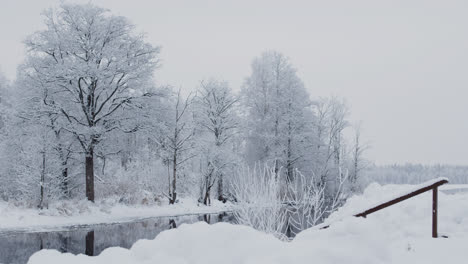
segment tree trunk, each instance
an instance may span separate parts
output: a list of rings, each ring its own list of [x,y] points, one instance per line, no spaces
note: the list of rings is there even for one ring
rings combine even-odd
[[[293,170],[292,149],[292,135],[291,130],[292,132],[291,123],[292,122],[288,122],[288,130],[287,149],[287,183],[291,183],[294,180],[293,175]]]
[[[173,171],[172,188],[172,192],[170,202],[170,204],[174,204],[176,201],[177,196],[176,187],[177,168],[177,154],[178,153],[174,152],[173,163]]]
[[[65,197],[69,198],[68,181],[68,170],[66,162],[65,164],[62,164],[63,168],[62,169],[62,190]]]
[[[85,162],[86,178],[86,196],[88,200],[94,202],[94,151],[93,146],[90,146],[86,154]]]
[[[104,156],[103,154],[102,161],[101,175],[105,176],[106,159],[106,158],[105,154]]]
[[[64,153],[63,146],[61,145],[59,146],[60,154],[62,175],[61,184],[61,188],[64,196],[68,198],[69,197],[68,182],[68,164],[67,158],[66,158]]]
[[[214,183],[213,181],[212,183],[213,177],[212,179],[214,172],[215,172],[211,162],[208,162],[208,166],[207,167],[209,170],[206,175],[205,178],[205,191],[203,201],[204,205],[210,205],[211,203],[210,194],[211,196],[211,189]]]
[[[45,174],[46,158],[45,149],[42,153],[42,166],[40,184],[40,199],[39,208],[42,209],[43,209],[44,195],[44,190]]]
[[[206,190],[203,203],[205,204],[203,205],[210,205],[211,203],[210,195],[211,187],[208,186]]]
[[[68,157],[65,153],[65,150],[63,144],[59,143],[58,146],[58,150],[61,163],[61,170],[62,178],[60,184],[63,196],[68,198],[69,197],[68,184]],[[56,133],[56,138],[57,142],[60,142],[60,134]]]
[[[168,159],[167,163],[167,167],[168,179],[168,195],[170,196],[172,195],[171,186],[171,181],[170,166],[170,162]]]
[[[223,203],[225,199],[223,193],[223,174],[221,173],[219,173],[218,178],[218,199],[219,201],[223,201]]]

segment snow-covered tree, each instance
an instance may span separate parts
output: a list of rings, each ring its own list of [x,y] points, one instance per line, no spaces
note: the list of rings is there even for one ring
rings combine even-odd
[[[3,184],[1,185],[0,190],[0,197],[6,200],[9,196],[7,192],[9,184],[6,170],[8,153],[6,149],[8,144],[8,135],[11,128],[10,124],[10,120],[13,115],[13,111],[12,106],[10,101],[9,103],[9,90],[10,90],[8,82],[6,78],[2,72],[0,72],[0,167],[0,179]]]
[[[12,106],[8,103],[8,99],[7,99],[9,92],[9,85],[7,80],[3,73],[0,70],[0,135],[5,132],[5,120],[8,114],[8,108],[9,110]]]
[[[50,10],[44,13],[46,29],[37,32],[27,39],[28,57],[22,69],[32,88],[41,89],[47,94],[44,102],[54,114],[60,115],[57,129],[72,134],[81,147],[85,157],[86,195],[89,200],[94,201],[94,161],[95,149],[110,132],[117,131],[129,133],[135,132],[140,126],[138,112],[143,110],[141,100],[153,94],[151,81],[153,72],[157,65],[157,55],[160,49],[145,42],[143,36],[134,33],[134,27],[126,18],[109,14],[108,10],[89,4],[82,5],[62,4],[57,11]]]
[[[238,100],[232,93],[227,82],[212,80],[201,82],[196,99],[196,119],[199,126],[199,136],[200,142],[199,147],[202,158],[206,163],[205,169],[202,173],[201,190],[201,198],[204,204],[210,204],[212,186],[217,182],[218,200],[223,201],[226,199],[224,192],[224,177],[226,176],[228,167],[233,164],[232,146],[231,143],[238,127],[238,119],[236,115],[235,107]]]
[[[317,118],[315,123],[317,136],[319,144],[317,144],[317,154],[319,158],[319,167],[317,173],[320,177],[322,186],[333,179],[332,173],[335,177],[336,175],[344,172],[343,159],[344,145],[343,130],[349,126],[348,117],[349,109],[345,101],[336,97],[329,98],[319,98],[315,105],[315,109]]]
[[[350,172],[350,183],[352,192],[358,191],[359,187],[359,181],[361,177],[361,172],[365,169],[367,165],[364,159],[363,155],[367,148],[367,144],[362,142],[361,131],[361,123],[356,123],[353,127],[354,132],[353,139],[352,153],[351,154],[352,162]]]
[[[311,125],[314,118],[313,113],[310,109],[311,105],[307,91],[292,65],[284,55],[274,51],[264,53],[253,61],[251,74],[245,81],[241,92],[243,105],[246,110],[246,128],[247,152],[246,157],[251,164],[257,162],[273,163],[277,177],[281,167],[285,167],[286,179],[292,180],[294,168],[299,167],[306,159],[307,147],[311,145],[314,138]]]
[[[5,131],[4,136],[6,141],[3,146],[2,161],[5,162],[2,167],[2,173],[9,190],[9,198],[26,200],[37,204],[41,208],[48,202],[48,198],[52,196],[57,197],[60,178],[54,176],[59,174],[60,165],[54,148],[58,146],[54,136],[50,127],[50,116],[46,110],[42,101],[42,97],[33,90],[23,89],[18,80],[14,85],[14,90],[9,99],[9,103],[14,107],[10,109],[8,118],[5,121]]]
[[[193,119],[189,112],[193,102],[193,97],[190,93],[184,100],[182,97],[180,88],[174,97],[172,97],[171,100],[164,126],[160,132],[155,138],[163,153],[162,154],[163,161],[167,164],[168,168],[168,194],[167,194],[170,204],[174,204],[177,200],[177,180],[182,166],[185,162],[194,157],[194,154],[190,152],[193,148],[193,138],[194,134]],[[172,174],[169,170],[170,166],[172,170]]]
[[[325,187],[325,195],[328,211],[334,211],[346,198],[349,185],[349,164],[351,160],[350,155],[347,151],[346,146],[346,141],[344,137],[344,131],[349,125],[349,108],[345,100],[337,97],[332,97],[328,98],[319,98],[315,103],[316,122],[314,122],[316,137],[319,143],[312,149],[317,158],[315,165],[315,173],[319,178],[318,183],[320,187]]]

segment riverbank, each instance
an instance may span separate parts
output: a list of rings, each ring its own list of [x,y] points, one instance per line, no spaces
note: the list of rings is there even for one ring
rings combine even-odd
[[[439,193],[439,234],[449,238],[431,238],[431,227],[432,193],[425,193],[370,215],[366,218],[349,217],[351,212],[359,211],[373,203],[393,194],[407,191],[411,186],[391,185],[381,186],[373,183],[361,195],[353,196],[337,211],[328,218],[332,223],[328,229],[310,228],[300,233],[290,242],[279,241],[274,236],[257,231],[249,227],[224,223],[211,225],[201,222],[189,225],[185,223],[178,228],[162,232],[153,240],[142,239],[138,241],[129,249],[114,247],[106,249],[96,257],[89,257],[84,255],[62,254],[55,250],[43,250],[34,254],[29,260],[29,264],[74,263],[104,263],[202,263],[207,264],[224,263],[228,264],[249,263],[265,264],[280,263],[340,263],[372,264],[379,263],[463,263],[467,262],[466,246],[468,242],[468,193],[449,194]]]
[[[211,206],[206,206],[198,203],[190,199],[181,199],[178,203],[173,205],[163,204],[148,204],[129,205],[118,203],[116,200],[110,199],[99,200],[94,203],[88,201],[78,200],[70,200],[57,202],[50,204],[48,208],[42,209],[32,208],[28,208],[1,201],[0,202],[0,232],[11,231],[32,232],[55,231],[63,230],[71,226],[76,226],[100,224],[132,222],[139,219],[200,214],[212,214],[224,212],[232,210],[233,205],[229,203],[222,203],[214,200]]]

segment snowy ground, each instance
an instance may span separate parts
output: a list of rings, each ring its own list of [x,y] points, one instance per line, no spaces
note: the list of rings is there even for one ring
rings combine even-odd
[[[464,192],[468,192],[468,184],[445,184],[447,185],[442,185],[439,189],[445,193],[450,194]]]
[[[344,207],[331,216],[328,221],[332,225],[327,229],[312,228],[301,232],[292,242],[284,242],[245,226],[238,226],[225,223],[210,225],[202,222],[190,225],[183,225],[176,229],[161,232],[154,240],[139,240],[131,249],[115,248],[106,249],[98,257],[90,257],[82,255],[62,254],[54,250],[43,250],[30,257],[30,264],[53,263],[156,263],[191,264],[230,263],[234,264],[317,263],[367,263],[371,264],[386,263],[468,263],[468,193],[439,194],[439,232],[450,237],[431,239],[431,193],[426,193],[363,218],[347,217],[350,213],[366,209],[369,205],[392,196],[397,193],[411,189],[411,186],[391,185],[381,186],[372,183],[362,195],[350,198]]]
[[[174,216],[223,212],[232,210],[232,204],[224,204],[214,200],[212,206],[203,206],[196,203],[189,199],[183,199],[175,205],[134,205],[130,206],[114,202],[111,200],[104,200],[98,201],[94,204],[86,201],[67,201],[51,204],[48,209],[40,210],[33,208],[25,208],[14,206],[12,203],[0,202],[0,232],[5,231],[42,231],[61,230],[69,226],[129,222],[141,219],[153,217]]]

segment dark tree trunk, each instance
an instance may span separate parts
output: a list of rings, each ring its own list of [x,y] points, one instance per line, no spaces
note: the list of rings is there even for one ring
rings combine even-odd
[[[85,254],[89,256],[94,256],[94,230],[87,232],[85,239]]]
[[[171,198],[172,193],[171,188],[171,181],[170,166],[170,161],[167,161],[167,165],[168,179],[168,194]]]
[[[287,183],[291,183],[294,179],[293,172],[293,166],[291,144],[291,135],[288,139],[287,159]]]
[[[169,222],[169,229],[172,229],[177,228],[177,225],[174,219],[170,219]]]
[[[211,187],[207,187],[204,197],[203,203],[205,204],[203,205],[210,205],[211,203],[210,195]]]
[[[68,170],[67,163],[66,161],[62,163],[62,182],[61,186],[64,196],[68,198],[69,197],[68,182]]]
[[[209,162],[207,167],[209,168],[209,171],[205,179],[205,191],[204,195],[203,200],[204,205],[210,205],[211,203],[211,199],[210,197],[211,193],[211,189],[214,183],[213,181],[212,183],[212,178],[214,173],[214,169],[212,166],[211,162]]]
[[[209,224],[211,223],[211,215],[207,214],[205,214],[204,216],[203,214],[204,221]]]
[[[176,187],[177,169],[177,154],[178,153],[174,152],[173,161],[173,171],[172,188],[172,192],[170,202],[168,203],[173,204],[176,202],[177,196]]]
[[[218,178],[218,199],[219,201],[223,201],[225,200],[223,190],[223,174],[221,173],[219,173]]]
[[[292,156],[293,156],[292,145],[292,128],[291,121],[289,121],[288,124],[288,130],[287,149],[287,165],[286,163],[287,169],[287,183],[291,183],[294,180],[293,163],[294,162]],[[290,109],[292,106],[290,102],[289,107]]]
[[[39,208],[42,209],[43,209],[44,195],[44,189],[45,177],[45,173],[46,167],[45,169],[46,163],[46,155],[44,150],[42,153],[42,167],[40,183],[40,199]]]
[[[104,155],[103,154],[102,162],[101,175],[105,175],[106,160],[106,156]]]
[[[69,153],[65,154],[66,150],[64,148],[63,144],[59,143],[57,151],[58,151],[60,160],[61,162],[61,173],[62,179],[61,177],[60,187],[62,191],[62,195],[67,198],[69,197],[68,184],[68,157]],[[57,132],[55,133],[57,142],[60,142],[60,134]]]
[[[93,146],[90,146],[86,155],[85,161],[86,179],[86,196],[88,200],[94,202],[94,151]]]

